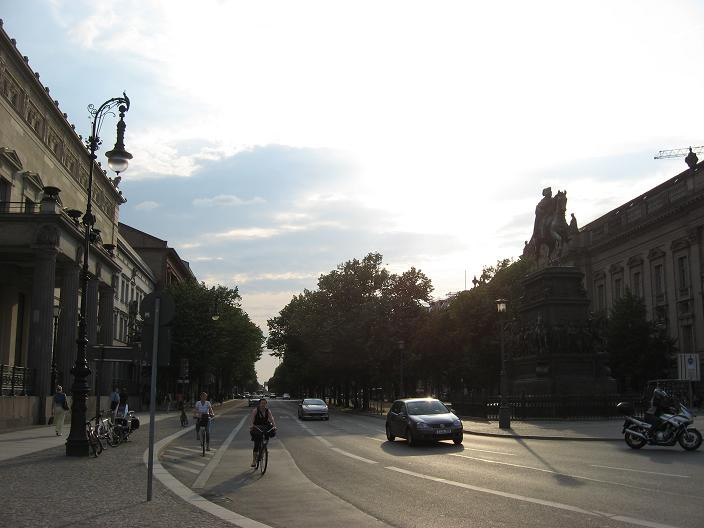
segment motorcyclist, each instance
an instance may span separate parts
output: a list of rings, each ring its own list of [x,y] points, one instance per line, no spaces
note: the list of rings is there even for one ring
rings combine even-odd
[[[672,404],[671,399],[665,390],[658,388],[654,388],[651,400],[651,406],[646,413],[646,421],[651,424],[655,431],[664,422],[661,418],[662,414],[672,413]]]

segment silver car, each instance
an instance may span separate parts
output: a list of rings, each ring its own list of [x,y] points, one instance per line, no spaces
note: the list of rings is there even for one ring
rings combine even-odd
[[[306,418],[318,418],[324,420],[329,420],[329,413],[327,404],[322,399],[305,398],[298,406],[298,418],[302,420]]]

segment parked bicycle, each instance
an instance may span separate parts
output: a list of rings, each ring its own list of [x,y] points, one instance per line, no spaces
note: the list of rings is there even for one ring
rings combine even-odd
[[[89,445],[90,453],[95,457],[102,453],[104,447],[101,440],[98,436],[95,428],[90,421],[85,423],[86,433]]]
[[[255,472],[258,468],[263,476],[268,466],[268,442],[271,437],[275,436],[276,428],[272,426],[260,426],[254,425],[252,430],[255,435],[257,434],[261,436],[257,452],[256,463],[254,470]]]
[[[111,447],[116,447],[120,442],[120,436],[118,435],[113,422],[112,421],[112,415],[104,415],[103,413],[99,413],[95,419],[95,429],[97,436],[100,441],[104,441]]]

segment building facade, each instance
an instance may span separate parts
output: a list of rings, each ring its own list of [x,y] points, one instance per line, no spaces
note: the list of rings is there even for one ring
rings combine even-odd
[[[87,200],[88,172],[92,161],[82,140],[50,95],[50,89],[42,84],[39,77],[0,25],[0,359],[3,393],[45,395],[50,393],[52,382],[69,384],[69,373],[75,357],[80,290],[79,273],[82,265],[84,233],[80,220]],[[112,342],[115,276],[121,271],[114,254],[118,236],[117,223],[119,206],[123,201],[121,194],[97,163],[94,168],[93,195],[96,221],[89,267],[87,326],[89,345]]]
[[[613,210],[581,228],[576,242],[577,262],[585,273],[585,284],[593,311],[607,314],[617,300],[628,290],[643,299],[650,319],[664,326],[680,352],[702,354],[704,350],[704,259],[702,233],[704,226],[704,163],[700,163]]]

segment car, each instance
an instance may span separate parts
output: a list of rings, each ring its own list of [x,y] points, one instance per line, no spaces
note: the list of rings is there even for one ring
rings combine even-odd
[[[302,420],[309,418],[318,418],[324,420],[329,420],[329,412],[327,404],[322,399],[306,398],[298,405],[298,418]]]
[[[271,398],[269,399],[276,399],[277,396],[276,393],[272,393],[274,392],[270,393],[269,397]]]
[[[282,399],[283,398],[285,400],[289,400],[290,398],[290,394],[288,393],[283,393]]]
[[[249,395],[248,404],[249,407],[258,405],[259,401],[263,396],[258,394]]]
[[[462,444],[463,438],[463,424],[459,418],[439,400],[432,398],[409,398],[395,401],[387,414],[385,430],[387,439],[392,442],[398,437],[405,438],[409,446],[414,446],[423,441],[451,440],[457,445]]]

